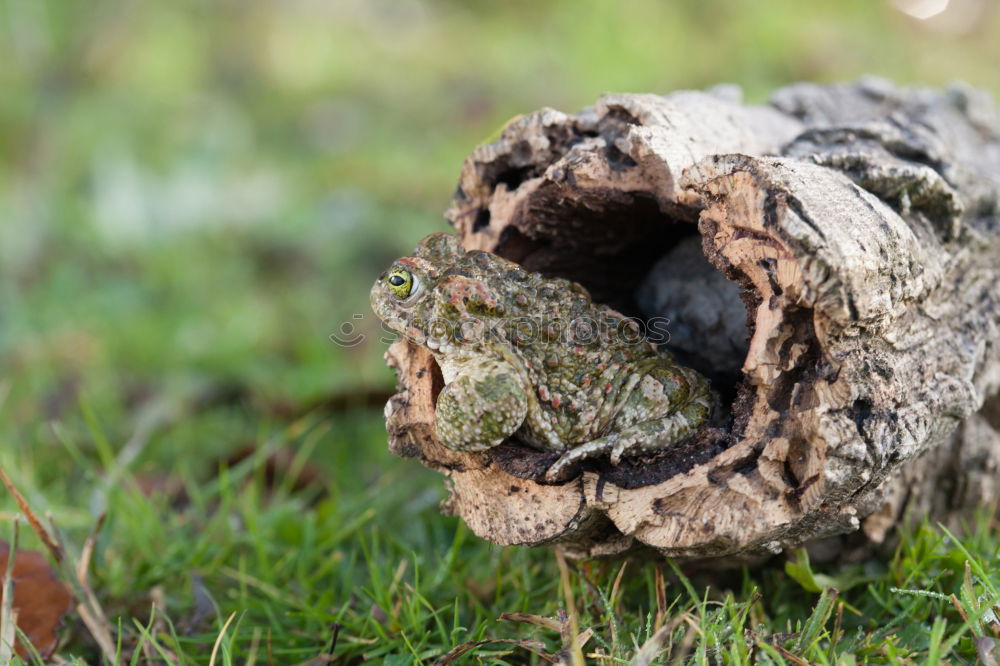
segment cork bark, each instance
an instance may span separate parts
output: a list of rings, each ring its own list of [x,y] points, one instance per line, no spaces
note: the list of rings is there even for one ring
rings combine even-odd
[[[450,494],[443,508],[462,517],[476,534],[497,544],[558,545],[575,556],[615,555],[643,545],[675,558],[750,558],[825,539],[851,533],[853,547],[881,543],[908,508],[953,522],[978,505],[996,502],[1000,486],[1000,349],[1000,117],[987,96],[970,88],[902,89],[876,79],[845,85],[798,84],[778,90],[764,106],[743,105],[732,87],[665,95],[608,95],[574,116],[546,108],[511,121],[497,141],[477,148],[466,161],[447,217],[467,248],[495,252],[532,270],[580,281],[600,300],[639,320],[666,314],[673,339],[665,346],[710,378],[722,402],[714,420],[691,439],[651,458],[587,464],[573,479],[554,485],[541,481],[550,457],[513,440],[485,453],[460,453],[443,448],[434,436],[433,409],[442,376],[429,352],[400,340],[386,354],[399,379],[399,390],[386,407],[391,450],[445,474]]]

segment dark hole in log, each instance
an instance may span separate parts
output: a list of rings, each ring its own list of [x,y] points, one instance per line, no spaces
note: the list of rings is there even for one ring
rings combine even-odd
[[[786,459],[783,464],[782,469],[782,476],[785,483],[789,488],[794,488],[798,486],[798,480],[795,474],[794,469],[790,461]]]
[[[502,172],[497,177],[497,184],[502,183],[507,186],[508,190],[514,190],[526,179],[534,175],[534,171],[533,167],[524,167],[522,168],[512,168]]]
[[[859,398],[854,401],[851,411],[853,419],[859,434],[864,434],[864,422],[871,416],[873,404],[870,400]]]
[[[608,304],[627,315],[643,319],[635,299],[635,290],[655,262],[683,238],[697,235],[695,225],[664,216],[653,196],[643,193],[627,193],[609,189],[579,190],[564,184],[548,183],[534,194],[521,209],[520,213],[502,233],[494,252],[521,264],[526,268],[553,277],[564,277],[580,283],[589,290],[595,301]]]
[[[596,302],[605,303],[639,322],[651,339],[659,332],[656,324],[665,319],[668,340],[658,340],[682,362],[709,377],[722,405],[711,427],[702,429],[696,436],[655,456],[610,465],[607,460],[587,461],[584,466],[621,487],[637,487],[659,482],[711,459],[734,442],[729,406],[734,403],[749,409],[750,400],[736,398],[748,392],[740,370],[748,348],[747,312],[736,283],[719,272],[705,257],[695,223],[696,211],[664,212],[655,198],[645,192],[624,192],[612,189],[580,189],[565,183],[547,182],[533,193],[500,233],[493,251],[534,271],[579,282],[587,288]],[[558,455],[534,450],[513,441],[489,452],[491,460],[513,475],[538,480]],[[620,168],[631,168],[624,154],[618,161]]]
[[[633,158],[623,152],[613,145],[608,145],[604,152],[612,171],[619,171],[631,168],[638,165]]]
[[[692,211],[666,215],[654,198],[646,193],[599,189],[582,190],[552,183],[541,188],[528,200],[519,215],[501,231],[494,252],[548,276],[569,278],[586,286],[596,302],[605,303],[639,322],[647,336],[675,355],[679,361],[708,377],[727,404],[734,400],[743,377],[741,370],[748,348],[747,309],[738,284],[718,271],[704,256]]]
[[[488,208],[482,208],[477,213],[473,222],[472,231],[476,233],[489,226],[491,214]]]

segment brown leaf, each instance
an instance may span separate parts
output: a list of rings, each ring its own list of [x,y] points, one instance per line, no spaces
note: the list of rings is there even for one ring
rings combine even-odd
[[[35,534],[43,543],[50,554],[57,563],[62,561],[64,553],[47,529],[42,525],[41,521],[28,504],[26,500],[13,484],[2,467],[0,467],[0,480],[7,489],[21,510]]]
[[[48,657],[57,645],[56,631],[65,615],[71,609],[73,598],[69,588],[57,579],[54,571],[40,552],[20,550],[15,554],[12,578],[14,582],[13,606],[17,613],[17,626],[43,658]],[[9,553],[9,545],[0,539],[0,571],[6,570]],[[20,637],[15,647],[19,656],[26,657],[30,652],[20,642]]]

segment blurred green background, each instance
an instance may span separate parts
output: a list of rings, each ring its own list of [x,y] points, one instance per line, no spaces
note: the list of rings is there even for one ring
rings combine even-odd
[[[872,0],[732,2],[722,0],[606,2],[467,2],[436,0],[242,1],[145,3],[4,0],[0,5],[0,345],[5,419],[25,429],[75,410],[75,394],[88,393],[110,425],[140,395],[206,381],[240,385],[252,399],[296,401],[392,384],[367,304],[368,286],[387,261],[408,250],[424,233],[444,227],[441,218],[464,155],[512,115],[545,106],[574,111],[608,91],[668,91],[736,81],[751,101],[763,101],[771,88],[796,80],[833,81],[875,72],[908,83],[945,84],[956,79],[995,90],[1000,84],[1000,14],[992,3],[956,2],[946,25],[913,19],[891,3]],[[366,343],[349,349],[333,345],[327,336],[348,321],[368,333]],[[979,11],[972,23],[957,19]]]
[[[396,502],[379,506],[386,526],[414,513],[435,522],[440,478],[386,455],[381,410],[361,406],[391,388],[394,380],[380,358],[386,346],[367,305],[368,287],[389,260],[410,250],[425,233],[445,228],[442,217],[464,157],[510,117],[545,105],[574,112],[606,92],[658,92],[736,82],[750,101],[763,102],[772,88],[797,80],[837,81],[875,73],[903,83],[942,85],[957,80],[1000,92],[1000,11],[992,0],[874,0],[506,1],[412,0],[91,2],[0,0],[0,458],[42,509],[52,509],[68,529],[87,530],[102,503],[91,496],[101,477],[86,461],[129,465],[134,473],[196,481],[212,476],[217,461],[286,429],[315,405],[327,404],[322,430],[308,441],[308,458],[322,469],[333,497],[364,504],[392,478]],[[171,578],[171,569],[163,563],[105,581],[109,597]],[[354,347],[337,346],[329,338],[347,321],[367,337]],[[121,459],[121,448],[141,433],[134,458]]]

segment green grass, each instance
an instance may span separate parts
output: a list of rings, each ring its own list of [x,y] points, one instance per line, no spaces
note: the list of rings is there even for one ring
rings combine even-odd
[[[428,663],[466,640],[511,639],[542,641],[536,648],[553,654],[562,648],[558,631],[497,619],[501,613],[524,613],[552,617],[571,612],[581,630],[594,629],[583,651],[593,663],[627,663],[656,633],[666,651],[656,663],[675,663],[684,658],[716,663],[800,663],[937,663],[935,659],[976,661],[976,638],[1000,638],[994,613],[1000,611],[1000,529],[984,510],[959,541],[942,529],[923,523],[905,531],[895,555],[840,569],[812,567],[801,552],[782,569],[779,562],[762,569],[687,576],[671,563],[648,560],[570,563],[567,581],[573,605],[568,607],[555,556],[549,551],[489,546],[475,537],[457,520],[436,515],[440,484],[434,473],[416,473],[411,462],[393,459],[379,444],[381,424],[370,413],[349,411],[335,415],[312,414],[287,424],[269,423],[249,435],[256,451],[233,465],[206,456],[178,461],[172,490],[143,491],[141,469],[122,470],[104,447],[99,423],[87,435],[96,450],[92,456],[67,440],[59,455],[67,469],[54,484],[31,456],[2,461],[38,513],[55,507],[56,521],[68,534],[84,534],[92,527],[91,509],[105,507],[109,516],[98,538],[90,575],[127,658],[160,653],[166,663],[204,663],[218,639],[217,663],[298,663],[325,653],[339,624],[334,654],[345,663],[360,655],[377,663]],[[162,445],[182,446],[206,433],[226,432],[246,416],[240,407],[216,407],[205,413],[189,412]],[[521,664],[529,651],[489,642],[467,656],[468,663]],[[100,657],[84,626],[71,621],[61,653],[97,663]],[[278,450],[292,454],[268,477],[264,461]],[[298,489],[304,468],[318,478]]]
[[[387,262],[436,229],[465,155],[511,116],[546,105],[572,112],[607,91],[654,91],[739,82],[751,101],[792,80],[840,81],[871,73],[938,86],[958,78],[998,93],[1000,11],[986,13],[962,35],[935,31],[874,0],[751,3],[716,0],[614,3],[578,1],[479,3],[439,0],[384,2],[62,2],[58,0],[0,0],[0,411],[0,463],[37,513],[49,512],[77,556],[103,512],[89,577],[125,658],[187,663],[255,663],[296,663],[332,651],[338,663],[428,663],[468,640],[517,639],[549,654],[564,648],[557,629],[497,619],[502,612],[558,617],[594,633],[582,650],[591,663],[628,663],[643,645],[662,643],[661,661],[827,663],[976,663],[976,638],[995,638],[987,609],[1000,587],[997,527],[985,510],[958,541],[935,526],[918,524],[904,532],[899,552],[844,568],[813,567],[798,558],[758,570],[684,576],[664,561],[631,561],[618,581],[622,562],[570,562],[565,585],[551,551],[491,547],[436,510],[443,493],[440,476],[387,454],[381,411],[361,406],[393,386],[378,328],[368,311],[367,288]],[[75,612],[61,631],[60,658],[100,663],[99,649]],[[525,647],[488,642],[459,659],[469,663],[541,663]],[[345,321],[366,336],[356,347],[338,347],[328,338]],[[0,492],[0,538],[18,509]],[[22,525],[21,543],[40,547]]]

